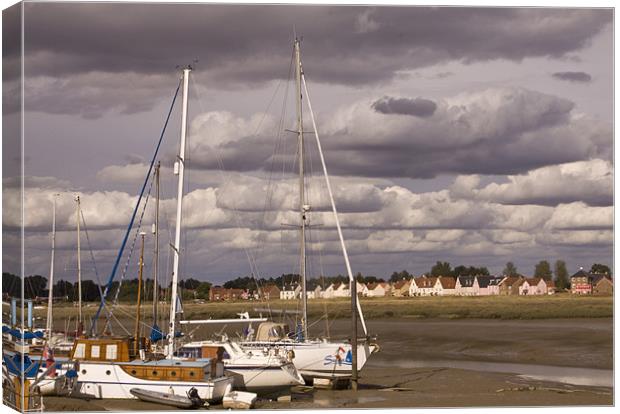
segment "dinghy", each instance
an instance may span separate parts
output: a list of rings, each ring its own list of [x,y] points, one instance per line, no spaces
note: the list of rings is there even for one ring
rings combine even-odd
[[[187,396],[176,395],[172,393],[167,393],[137,388],[130,389],[130,393],[137,398],[143,401],[157,403],[172,406],[178,408],[197,408],[202,406],[208,404],[199,397],[195,388],[190,389]]]

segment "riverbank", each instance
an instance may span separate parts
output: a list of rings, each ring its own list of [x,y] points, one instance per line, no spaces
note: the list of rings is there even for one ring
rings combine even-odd
[[[609,318],[613,316],[613,296],[579,296],[567,294],[557,294],[544,296],[527,296],[415,297],[360,298],[365,318],[370,319],[399,318],[424,319],[500,319],[505,320],[518,319],[529,320],[536,319]],[[279,310],[292,311],[299,310],[299,302],[294,300],[273,300],[268,303],[259,301],[184,303],[184,319],[236,318],[238,313],[247,312],[254,316],[260,312],[254,309],[272,309],[275,316]],[[350,313],[350,302],[348,298],[310,300],[308,304],[309,318],[317,319],[327,314],[329,319],[346,318]],[[60,303],[54,305],[55,326],[60,321],[65,321],[76,316],[76,307],[71,304]],[[120,304],[115,309],[115,315],[121,318],[136,314],[136,306],[131,304]],[[90,318],[96,311],[98,304],[88,303],[83,306],[84,318]],[[42,306],[34,311],[37,318],[45,318],[46,308]],[[145,304],[142,308],[142,315],[150,315],[151,304]],[[2,312],[7,312],[9,307],[5,306]]]
[[[448,407],[452,408],[481,407],[584,406],[607,406],[613,404],[612,389],[603,387],[571,386],[566,384],[529,380],[511,374],[482,372],[445,368],[391,369],[369,368],[364,370],[357,393],[350,390],[316,390],[310,393],[293,393],[291,402],[279,402],[271,400],[258,400],[256,408],[273,410],[347,408],[401,408],[424,407],[429,408]],[[165,406],[133,400],[80,400],[55,397],[47,397],[44,402],[47,411],[143,411],[168,410]],[[222,409],[222,406],[214,405],[209,409]]]
[[[607,406],[613,404],[613,322],[611,318],[526,320],[434,319],[391,318],[368,320],[369,333],[376,335],[382,350],[371,357],[361,373],[359,392],[344,390],[335,391],[315,390],[310,393],[293,393],[290,404],[261,399],[256,406],[262,409],[290,409],[422,407],[563,406],[598,405]],[[166,410],[164,406],[128,400],[86,401],[62,398],[45,398],[47,410],[61,411],[146,410]],[[332,338],[346,338],[350,321],[345,319],[327,322]],[[197,339],[209,337],[221,328],[203,326],[191,335]],[[312,326],[312,334],[320,334],[328,327],[321,322]],[[234,336],[233,327],[227,327],[225,331]]]

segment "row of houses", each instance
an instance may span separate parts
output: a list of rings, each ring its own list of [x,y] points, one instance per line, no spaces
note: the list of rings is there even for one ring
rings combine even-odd
[[[433,296],[478,296],[501,295],[550,295],[556,293],[556,287],[554,281],[536,277],[512,276],[463,276],[455,277],[447,276],[431,277],[425,275],[408,280],[404,279],[395,283],[379,282],[367,284],[356,282],[357,294],[363,297],[383,297],[387,296],[402,297]],[[299,284],[288,284],[280,288],[275,285],[266,285],[256,292],[239,289],[228,289],[220,287],[212,287],[209,293],[209,300],[214,301],[222,300],[273,299],[293,300],[301,297],[302,289]],[[582,294],[607,295],[613,293],[613,282],[610,276],[587,273],[582,269],[570,278],[572,294]],[[309,299],[327,299],[343,297],[350,297],[349,283],[332,283],[324,289],[319,285],[309,287],[306,293]]]

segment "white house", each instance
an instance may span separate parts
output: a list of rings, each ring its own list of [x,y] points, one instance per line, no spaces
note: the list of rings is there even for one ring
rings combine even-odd
[[[313,289],[308,289],[307,291],[307,295],[308,299],[316,299],[321,298],[323,297],[323,293],[322,289],[320,285],[318,285]]]
[[[292,285],[294,284],[288,284],[290,285],[285,285],[281,291],[280,292],[280,299],[287,300],[291,300],[300,297],[301,291],[302,290],[300,285],[298,284]]]
[[[451,296],[456,294],[455,286],[456,282],[455,278],[449,277],[440,276],[438,277],[434,286],[434,293],[439,296]]]
[[[363,297],[368,296],[368,287],[366,284],[358,282],[356,282],[356,288],[358,295],[365,296]]]
[[[536,278],[526,278],[524,282],[519,287],[519,295],[544,295],[548,294],[547,284],[543,278],[539,278],[535,277]]]
[[[436,293],[435,285],[437,281],[437,277],[428,277],[424,275],[423,277],[415,278],[412,280],[409,292],[409,296],[434,296]]]
[[[491,295],[499,295],[500,293],[500,284],[504,279],[504,277],[493,277],[489,283],[488,288],[488,294]]]
[[[370,297],[382,297],[386,296],[387,292],[386,288],[384,283],[369,283],[367,287],[367,296]]]
[[[339,283],[335,285],[334,290],[334,297],[350,297],[349,287],[347,283]]]
[[[472,296],[476,295],[479,288],[478,281],[477,283],[476,277],[470,276],[460,276],[456,278],[455,291],[456,295],[463,296]]]
[[[321,298],[330,299],[334,297],[334,293],[335,287],[333,283],[332,283],[320,293],[320,296]]]

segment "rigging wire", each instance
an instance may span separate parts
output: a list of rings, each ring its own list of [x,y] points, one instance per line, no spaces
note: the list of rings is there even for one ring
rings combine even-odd
[[[111,316],[118,302],[118,297],[130,263],[140,231],[142,224],[143,219],[146,209],[152,188],[153,184],[153,180],[149,180],[150,184],[147,194],[144,201],[142,211],[140,215],[135,234],[131,244],[130,250],[120,279],[118,287],[116,291],[112,307],[109,312]],[[110,327],[110,319],[108,318],[104,327],[104,331]]]
[[[260,292],[260,284],[258,280],[260,277],[260,271],[259,271],[255,256],[249,248],[243,247],[247,259],[249,264],[252,278],[254,281],[258,292]],[[232,180],[232,175],[228,177],[228,181],[224,175],[224,163],[219,151],[216,146],[214,149],[219,169],[219,173],[222,179],[222,188]],[[267,108],[264,112],[254,132],[253,136],[257,136],[261,126],[268,113],[282,82],[280,81],[270,100]],[[239,212],[237,208],[233,205],[231,210],[233,211],[233,217],[238,228],[241,228],[240,223]],[[199,99],[198,100],[200,106],[203,112],[205,112],[200,94],[197,88],[193,85],[192,85]],[[264,299],[263,295],[259,295],[259,299],[264,303]],[[270,315],[271,317],[271,311],[269,303],[267,303]]]
[[[100,304],[95,314],[92,319],[91,328],[91,334],[94,333],[97,321],[101,310],[105,304],[105,299],[113,281],[129,235],[133,226],[135,216],[145,188],[158,153],[174,106],[182,81],[180,78],[179,82],[175,91],[173,99],[163,127],[161,132],[155,152],[152,158],[148,173],[142,186],[140,194],[124,237],[112,270],[110,275]]]

